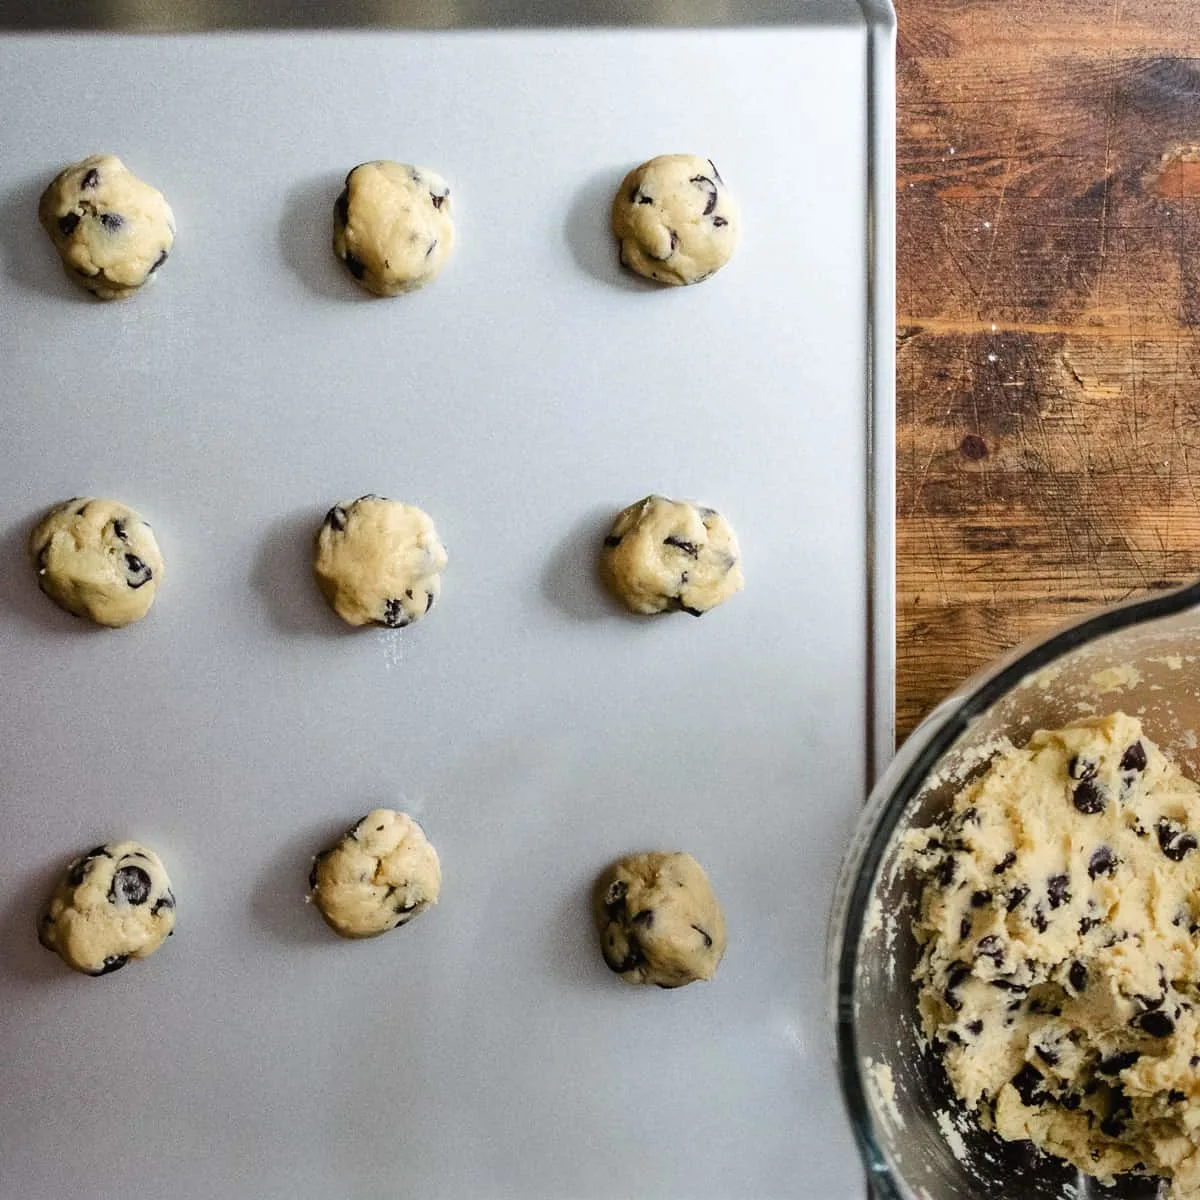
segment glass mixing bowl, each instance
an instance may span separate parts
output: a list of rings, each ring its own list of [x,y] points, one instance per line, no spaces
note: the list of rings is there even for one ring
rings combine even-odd
[[[831,917],[828,961],[842,1090],[873,1192],[879,1200],[993,1200],[1000,1197],[1071,1200],[1094,1196],[1149,1199],[1161,1194],[1154,1180],[1127,1178],[1108,1189],[1057,1160],[1036,1153],[1029,1142],[1007,1143],[981,1129],[956,1101],[940,1064],[920,1039],[912,972],[918,955],[910,927],[918,895],[917,882],[900,861],[900,840],[909,827],[928,825],[964,783],[982,771],[1001,738],[1023,745],[1034,731],[1121,709],[1142,719],[1147,734],[1193,778],[1200,779],[1200,581],[1181,590],[1109,609],[1016,653],[974,679],[937,708],[902,747],[870,797],[844,861]]]

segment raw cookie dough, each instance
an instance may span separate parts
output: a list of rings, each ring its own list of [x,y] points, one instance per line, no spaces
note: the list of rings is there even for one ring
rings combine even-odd
[[[350,170],[334,208],[333,250],[359,284],[376,295],[391,296],[420,289],[435,278],[449,257],[454,239],[449,186],[441,176],[427,168],[386,161],[366,162]]]
[[[724,916],[703,868],[690,854],[651,852],[624,857],[606,870],[597,883],[594,896],[594,918],[605,963],[626,982],[672,988],[712,978],[727,946]]]
[[[104,300],[133,295],[166,260],[174,242],[175,224],[171,209],[161,193],[135,176],[113,155],[94,155],[63,170],[46,189],[39,202],[39,220],[57,248],[68,276]]]
[[[986,1126],[1008,1140],[1025,1139],[1107,1183],[1123,1171],[1170,1177],[1175,1198],[1200,1196],[1200,820],[1200,791],[1144,734],[1138,719],[1119,713],[1035,734],[1024,748],[1009,748],[957,796],[942,823],[908,835],[908,849],[924,878],[921,909],[913,927],[922,951],[916,972],[922,1028],[942,1053],[953,1088]]]
[[[419,508],[370,494],[331,508],[317,534],[314,567],[318,585],[332,608],[347,623],[357,626],[373,623],[400,629],[424,617],[439,597],[447,556],[430,517]]]
[[[440,859],[418,824],[405,814],[388,809],[377,809],[366,815],[334,846],[315,856],[309,878],[309,900],[316,904],[328,926],[345,938],[370,938],[406,924],[438,900],[441,883]]]
[[[29,549],[42,591],[68,612],[116,629],[143,618],[150,608],[163,574],[163,561],[151,527],[132,510],[113,500],[76,497],[53,508],[30,533]]]
[[[647,615],[678,609],[699,617],[741,590],[744,584],[736,535],[726,519],[716,511],[688,501],[675,501],[652,494],[620,512],[604,542],[603,565],[613,589],[631,611]]]
[[[176,903],[165,868],[156,853],[131,840],[99,845],[71,863],[38,920],[38,940],[76,971],[95,976],[108,974],[123,967],[131,958],[144,958],[152,954],[173,931]]]
[[[620,244],[620,264],[645,277],[670,285],[689,285],[705,280],[726,264],[736,248],[740,229],[740,212],[712,161],[689,154],[660,155],[637,167],[626,176],[612,203],[612,230]]]

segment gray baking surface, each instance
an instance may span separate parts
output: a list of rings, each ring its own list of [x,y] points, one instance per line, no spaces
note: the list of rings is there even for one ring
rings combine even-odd
[[[824,923],[841,849],[866,785],[867,675],[866,28],[771,29],[0,38],[0,356],[0,660],[5,729],[0,748],[0,1196],[232,1198],[689,1198],[861,1197],[863,1184],[834,1082],[823,978]],[[684,847],[704,862],[727,913],[731,945],[715,982],[672,992],[623,986],[600,961],[586,902],[593,875],[621,852]],[[419,504],[435,517],[451,557],[440,607],[412,630],[349,632],[326,610],[309,577],[308,540],[329,504],[370,490]],[[66,281],[34,215],[39,191],[66,161],[109,150],[166,193],[180,224],[176,251],[144,296],[103,306]],[[652,490],[700,499],[728,513],[744,546],[746,592],[703,619],[624,617],[595,584],[595,548],[615,510]],[[150,960],[98,981],[73,975],[34,942],[34,912],[65,860],[102,839],[141,838],[163,854],[180,898],[177,934]],[[607,204],[624,171],[647,156],[681,150],[713,156],[744,210],[744,240],[729,268],[701,287],[661,291],[621,275],[607,230]],[[459,245],[438,282],[417,296],[372,301],[350,283],[328,250],[332,203],[347,168],[373,156],[433,165],[453,186]],[[77,493],[119,497],[153,522],[168,565],[153,612],[119,633],[86,628],[39,595],[22,543],[43,508]],[[368,943],[338,941],[302,901],[309,856],[373,805],[402,806],[421,821],[443,858],[443,900],[411,927]]]

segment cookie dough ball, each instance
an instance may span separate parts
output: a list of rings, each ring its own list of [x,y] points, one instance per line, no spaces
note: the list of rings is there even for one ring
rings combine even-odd
[[[431,518],[420,508],[370,494],[331,508],[317,534],[314,568],[318,585],[333,610],[347,623],[357,627],[372,623],[400,629],[426,616],[439,596],[447,557]]]
[[[680,609],[698,618],[742,589],[744,582],[740,564],[740,551],[735,533],[723,515],[689,501],[675,501],[652,494],[621,512],[604,542],[603,565],[613,589],[631,611],[645,615]]]
[[[435,279],[450,255],[454,239],[449,185],[430,169],[383,160],[360,164],[348,174],[343,191],[334,205],[333,251],[360,285],[378,296],[391,296],[419,289]]]
[[[726,264],[736,248],[740,229],[740,212],[712,161],[687,154],[659,155],[628,173],[612,203],[612,230],[620,244],[620,260],[622,265],[645,277],[669,285],[690,285],[708,278]]]
[[[673,988],[712,978],[726,949],[725,919],[705,872],[693,857],[683,852],[652,852],[625,857],[614,864],[599,878],[594,895],[594,916],[605,964],[627,982]]]
[[[122,968],[131,958],[144,958],[153,953],[174,930],[176,903],[164,865],[154,852],[132,840],[99,845],[71,864],[38,919],[38,938],[44,947],[58,954],[71,969],[94,976],[105,975]]]
[[[165,262],[174,242],[175,226],[172,211],[161,193],[135,176],[113,155],[94,155],[63,170],[46,189],[39,202],[39,220],[56,247],[71,278],[104,300],[133,295]]]
[[[29,549],[42,591],[67,612],[117,629],[142,618],[150,609],[163,574],[163,560],[150,525],[135,512],[114,500],[77,497],[53,508],[30,533]]]
[[[387,809],[377,809],[366,815],[334,846],[315,857],[309,878],[309,898],[319,909],[328,926],[345,938],[368,938],[405,925],[438,900],[442,881],[438,855],[418,824],[406,814]]]
[[[1127,1171],[1172,1178],[1171,1196],[1193,1195],[1200,1173],[1200,1022],[1195,982],[1200,971],[1200,788],[1147,737],[1138,719],[1119,712],[1032,735],[1027,745],[1001,750],[983,774],[962,788],[938,825],[907,834],[906,848],[924,886],[914,931],[921,953],[916,972],[920,1018],[931,1045],[939,1047],[954,1091],[983,1124],[1007,1140],[1027,1141],[1107,1183]]]

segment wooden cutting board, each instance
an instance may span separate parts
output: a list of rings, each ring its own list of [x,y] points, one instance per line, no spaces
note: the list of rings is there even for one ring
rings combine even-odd
[[[898,0],[898,707],[901,738],[946,693],[1009,646],[1132,594],[1171,588],[1200,574],[1200,5],[1190,0],[974,0]]]

